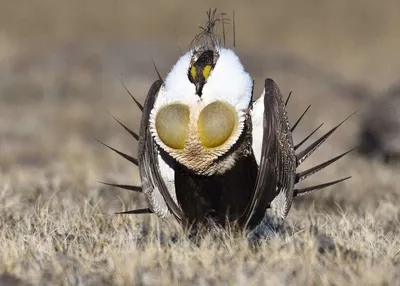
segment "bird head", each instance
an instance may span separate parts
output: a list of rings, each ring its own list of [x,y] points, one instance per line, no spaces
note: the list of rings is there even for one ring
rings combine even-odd
[[[196,90],[196,94],[201,97],[203,88],[209,77],[214,68],[219,56],[218,50],[206,49],[199,49],[194,51],[191,58],[190,65],[188,71],[188,78],[191,83],[195,86]]]

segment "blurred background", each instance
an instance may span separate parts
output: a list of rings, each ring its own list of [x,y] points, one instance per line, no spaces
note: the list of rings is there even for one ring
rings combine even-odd
[[[294,91],[288,107],[289,117],[293,123],[308,105],[312,104],[311,110],[295,133],[295,141],[301,139],[322,122],[326,123],[315,136],[321,135],[354,111],[359,110],[305,165],[311,166],[345,151],[360,143],[358,138],[363,132],[363,122],[367,116],[378,134],[390,124],[390,132],[382,135],[389,146],[379,156],[362,158],[356,153],[310,180],[319,183],[350,175],[354,178],[338,188],[340,192],[330,191],[309,197],[319,200],[321,207],[332,204],[333,198],[355,208],[360,207],[360,195],[367,195],[364,203],[378,204],[376,198],[385,196],[390,200],[399,196],[398,164],[384,164],[400,145],[399,132],[400,111],[399,92],[380,104],[400,79],[399,1],[314,1],[181,1],[73,0],[67,1],[45,0],[28,1],[16,0],[0,0],[0,179],[13,185],[16,190],[37,196],[50,181],[56,190],[67,190],[71,195],[85,194],[102,186],[96,181],[139,184],[136,168],[96,142],[97,138],[129,154],[136,154],[136,142],[110,117],[109,112],[135,130],[139,127],[140,112],[120,83],[119,78],[142,103],[151,84],[157,78],[151,59],[155,62],[162,76],[166,75],[206,20],[206,10],[215,8],[231,17],[234,10],[236,22],[236,50],[248,72],[256,79],[255,98],[261,93],[264,79],[268,77],[276,81],[284,95]],[[228,48],[232,46],[232,26],[226,27]],[[115,196],[116,190],[105,189],[110,200],[119,202]],[[106,211],[118,211],[112,203]],[[131,194],[117,192],[128,199]],[[373,125],[381,119],[387,123]],[[372,108],[372,117],[365,115]],[[380,140],[367,136],[369,141]]]

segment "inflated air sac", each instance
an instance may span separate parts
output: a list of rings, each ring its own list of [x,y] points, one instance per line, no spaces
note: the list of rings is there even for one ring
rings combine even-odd
[[[206,106],[201,112],[198,119],[198,128],[199,136],[200,140],[204,147],[208,148],[212,148],[220,146],[224,144],[229,138],[233,132],[237,123],[237,117],[236,112],[230,104],[220,101],[216,101]]]
[[[174,149],[184,149],[186,139],[188,134],[189,114],[190,112],[188,106],[181,104],[171,104],[161,108],[157,114],[155,124],[158,135],[162,142],[167,146]]]

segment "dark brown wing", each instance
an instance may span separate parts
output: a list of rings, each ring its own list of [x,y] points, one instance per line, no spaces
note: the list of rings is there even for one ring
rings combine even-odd
[[[142,188],[150,208],[153,212],[161,216],[166,216],[169,210],[177,220],[182,220],[183,216],[182,212],[173,199],[161,175],[158,159],[158,154],[157,147],[151,135],[149,125],[150,114],[162,85],[162,80],[157,80],[151,87],[149,91],[144,104],[139,135],[138,160],[139,170],[142,182]]]
[[[281,194],[285,196],[285,203],[281,206],[286,214],[290,206],[292,198],[296,164],[291,134],[289,125],[284,107],[285,105],[280,90],[274,81],[270,79],[266,79],[264,93],[263,136],[263,141],[259,168],[254,193],[248,209],[243,217],[246,221],[246,226],[252,228],[261,222],[265,215],[266,210],[270,207],[274,200]]]
[[[277,121],[276,127],[277,141],[278,146],[277,151],[277,171],[278,169],[277,178],[277,183],[276,196],[271,203],[272,211],[280,218],[285,218],[291,206],[296,174],[296,159],[292,135],[292,131],[301,119],[291,128],[289,122],[282,95],[277,85],[273,82],[275,86],[276,92],[274,97],[276,109],[275,109]],[[308,107],[302,116],[306,113],[309,108]]]

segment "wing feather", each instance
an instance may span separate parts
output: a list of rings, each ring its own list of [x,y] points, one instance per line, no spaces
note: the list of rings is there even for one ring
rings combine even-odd
[[[296,164],[292,138],[289,124],[282,95],[278,87],[274,81],[270,79],[266,79],[263,95],[255,103],[258,112],[263,111],[262,129],[260,129],[260,122],[253,127],[253,140],[259,141],[259,131],[262,130],[262,135],[261,154],[259,158],[259,168],[253,197],[244,217],[247,220],[246,225],[251,228],[258,224],[264,218],[267,208],[272,207],[274,212],[281,217],[285,217],[290,207],[293,195]],[[253,145],[253,149],[258,148],[260,144]],[[262,99],[263,103],[263,109],[259,107]],[[260,151],[254,150],[256,156]],[[252,117],[258,117],[254,113]],[[256,123],[253,119],[253,123]]]
[[[162,80],[157,80],[151,87],[146,98],[141,119],[141,127],[139,133],[139,143],[138,152],[139,170],[142,182],[142,188],[150,208],[153,212],[162,217],[169,216],[171,212],[174,217],[180,220],[183,218],[182,212],[176,202],[175,193],[174,189],[168,188],[161,173],[158,151],[157,147],[151,135],[149,127],[149,120],[150,114],[162,85]]]

